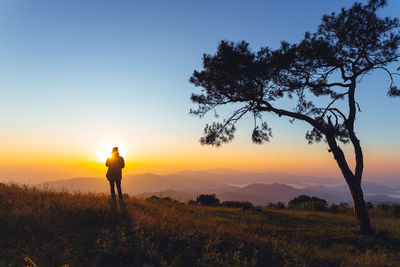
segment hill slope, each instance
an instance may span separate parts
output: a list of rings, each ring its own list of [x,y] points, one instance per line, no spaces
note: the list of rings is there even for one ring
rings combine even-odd
[[[155,266],[277,266],[290,265],[323,266],[400,265],[400,221],[392,219],[372,219],[373,224],[377,231],[376,236],[364,237],[358,234],[354,218],[350,216],[329,213],[301,212],[283,210],[259,209],[245,210],[234,208],[193,206],[169,200],[156,199],[138,200],[131,198],[121,203],[110,201],[108,196],[100,194],[71,194],[63,192],[42,191],[13,185],[0,184],[0,266],[22,266],[24,257],[28,257],[40,266],[60,266],[67,263],[73,266],[141,266],[146,263]]]

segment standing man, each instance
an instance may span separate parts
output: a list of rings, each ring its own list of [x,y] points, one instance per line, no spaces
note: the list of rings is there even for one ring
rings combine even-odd
[[[114,184],[116,184],[119,198],[122,199],[121,181],[122,179],[122,170],[125,166],[124,160],[123,157],[119,156],[118,147],[114,147],[112,150],[112,157],[108,158],[105,164],[108,168],[108,170],[106,176],[110,184],[112,198],[115,199],[115,191]]]

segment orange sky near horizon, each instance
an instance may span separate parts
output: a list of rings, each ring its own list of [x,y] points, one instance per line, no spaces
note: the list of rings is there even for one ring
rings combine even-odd
[[[196,140],[185,140],[162,143],[153,142],[153,146],[136,144],[130,144],[126,142],[119,142],[120,151],[126,162],[125,174],[143,173],[148,172],[159,174],[167,174],[185,170],[202,170],[222,168],[247,171],[266,172],[271,171],[302,175],[329,177],[341,177],[341,174],[332,156],[327,150],[327,145],[323,143],[310,145],[300,136],[290,139],[278,136],[273,138],[270,143],[262,145],[253,145],[245,137],[240,137],[232,143],[218,148],[200,145]],[[100,161],[99,153],[105,153],[104,162],[114,143],[110,142],[101,142],[93,139],[93,142],[75,146],[68,144],[47,146],[39,143],[29,142],[16,144],[6,143],[1,144],[8,152],[0,155],[0,180],[24,183],[37,183],[52,180],[67,179],[77,177],[104,177],[106,170],[104,163]],[[365,162],[365,176],[375,176],[383,175],[392,176],[400,173],[400,162],[395,149],[364,146]],[[348,156],[350,164],[354,164],[350,146],[346,146],[345,150]]]

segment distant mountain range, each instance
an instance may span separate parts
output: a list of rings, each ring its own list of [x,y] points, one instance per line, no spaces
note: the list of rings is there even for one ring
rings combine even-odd
[[[303,194],[326,199],[329,203],[352,202],[348,188],[343,179],[333,178],[300,176],[280,173],[267,173],[245,172],[221,169],[206,171],[185,171],[167,175],[158,175],[150,173],[130,175],[125,175],[122,181],[124,192],[142,198],[154,195],[176,199],[180,201],[187,201],[191,199],[195,199],[198,194],[215,193],[221,201],[231,200],[244,201],[249,201],[256,205],[265,205],[271,202],[275,203],[279,201],[286,203],[295,197]],[[109,192],[109,186],[105,178],[73,178],[73,179],[54,181],[38,184],[37,187],[61,190],[87,192]],[[376,204],[381,202],[390,203],[400,203],[400,189],[373,182],[363,182],[363,188],[366,200]]]

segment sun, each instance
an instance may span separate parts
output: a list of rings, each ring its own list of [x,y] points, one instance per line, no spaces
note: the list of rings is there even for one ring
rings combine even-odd
[[[115,145],[109,144],[103,144],[105,145],[100,145],[97,149],[95,153],[95,154],[97,161],[101,162],[105,162],[111,155],[112,148],[116,146]]]
[[[113,142],[107,141],[97,146],[97,147],[94,152],[94,155],[96,159],[96,161],[104,163],[106,162],[107,158],[111,157],[111,153],[113,148],[118,146],[119,154],[124,156],[128,146],[125,144],[120,143],[122,142]]]

